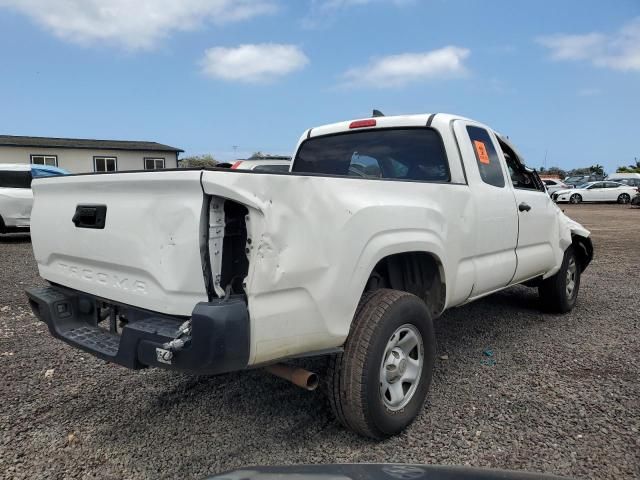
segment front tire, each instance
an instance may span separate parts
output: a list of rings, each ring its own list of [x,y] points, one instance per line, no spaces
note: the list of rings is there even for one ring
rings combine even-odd
[[[617,200],[617,203],[622,204],[627,204],[630,202],[631,198],[629,194],[623,193],[624,194],[620,194]]]
[[[582,202],[582,198],[581,195],[577,194],[574,194],[570,197],[569,202],[572,204],[578,204]]]
[[[407,427],[421,411],[429,389],[435,357],[435,336],[430,312],[425,303],[416,296],[406,292],[386,289],[381,289],[364,295],[357,309],[343,353],[337,355],[331,359],[327,376],[330,404],[337,419],[346,427],[361,435],[375,439],[382,439],[399,433]]]
[[[565,252],[561,268],[555,275],[543,280],[539,288],[539,294],[543,308],[547,311],[555,313],[566,313],[572,310],[576,303],[580,285],[580,281],[581,271],[577,256],[575,254],[573,247],[569,247]]]

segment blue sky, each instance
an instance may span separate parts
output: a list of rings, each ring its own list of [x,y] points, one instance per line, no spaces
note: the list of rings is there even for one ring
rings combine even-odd
[[[602,163],[610,171],[640,156],[640,2],[636,0],[597,1],[589,0],[539,0],[535,2],[508,0],[182,0],[0,0],[0,134],[118,139],[153,140],[183,148],[187,154],[211,153],[222,160],[246,156],[257,150],[272,153],[290,153],[302,131],[311,126],[369,115],[373,107],[389,114],[433,112],[459,113],[486,123],[510,137],[533,167],[556,165],[566,168]]]

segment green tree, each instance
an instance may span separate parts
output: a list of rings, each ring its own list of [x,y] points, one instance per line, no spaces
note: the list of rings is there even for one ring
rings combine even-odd
[[[589,167],[590,174],[591,173],[592,173],[596,175],[605,176],[605,172],[603,166],[599,164],[596,164]]]
[[[634,165],[633,163],[627,166],[622,166],[617,168],[617,173],[640,173],[640,160],[639,161],[636,157]]]
[[[590,168],[584,167],[582,168],[576,168],[569,171],[568,172],[568,176],[588,175],[592,173],[591,172]]]
[[[562,169],[559,167],[550,167],[548,168],[540,167],[540,173],[541,173],[545,175],[556,175],[561,178],[565,178],[567,175],[567,171]]]
[[[218,163],[216,159],[210,154],[204,154],[202,155],[196,155],[183,158],[179,160],[179,168],[200,168],[215,167]]]

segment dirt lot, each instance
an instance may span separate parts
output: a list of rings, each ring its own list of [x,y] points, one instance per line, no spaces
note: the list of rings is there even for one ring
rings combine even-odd
[[[519,286],[479,302],[447,312],[437,323],[439,354],[432,391],[423,414],[405,434],[381,443],[369,442],[341,429],[332,418],[321,392],[307,393],[258,371],[211,378],[182,375],[158,370],[133,372],[105,363],[51,338],[44,326],[29,313],[22,289],[40,283],[28,236],[0,237],[0,476],[7,478],[192,478],[248,464],[272,464],[338,462],[409,462],[471,465],[548,472],[582,478],[640,479],[640,210],[618,205],[564,207],[568,213],[593,231],[597,257],[584,276],[577,308],[570,315],[556,316],[539,313],[536,291]],[[495,365],[482,353],[493,349]]]

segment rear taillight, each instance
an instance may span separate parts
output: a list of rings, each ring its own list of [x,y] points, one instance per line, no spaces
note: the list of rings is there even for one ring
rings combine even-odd
[[[237,169],[242,163],[242,161],[237,161],[229,168],[233,169]]]
[[[373,127],[376,126],[376,120],[374,119],[369,119],[365,120],[360,120],[351,122],[349,126],[350,129],[369,127]]]

